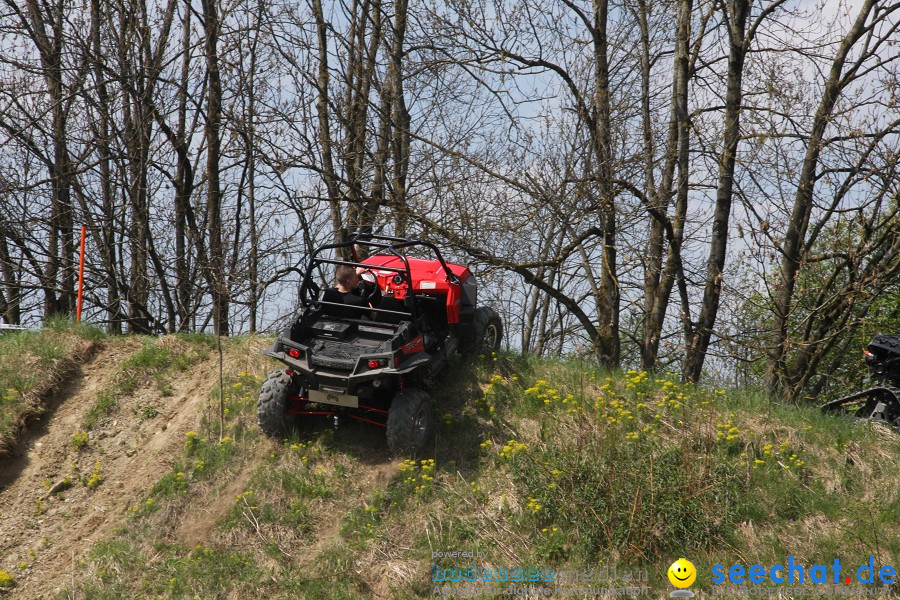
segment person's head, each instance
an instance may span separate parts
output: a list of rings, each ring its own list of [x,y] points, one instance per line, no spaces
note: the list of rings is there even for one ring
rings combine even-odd
[[[344,291],[349,291],[357,287],[359,280],[359,276],[355,268],[347,265],[341,265],[337,267],[336,278],[339,287]]]

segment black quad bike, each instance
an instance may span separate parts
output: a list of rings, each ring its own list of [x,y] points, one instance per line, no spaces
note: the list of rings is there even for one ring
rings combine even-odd
[[[468,268],[445,262],[436,246],[426,241],[356,233],[345,242],[320,246],[311,254],[301,282],[299,313],[265,353],[287,367],[271,372],[262,385],[257,405],[258,422],[264,433],[281,437],[296,425],[298,419],[314,416],[332,417],[336,426],[343,417],[365,422],[385,429],[389,449],[396,453],[420,452],[425,448],[434,427],[433,407],[428,390],[455,353],[466,355],[489,354],[499,348],[502,336],[502,322],[493,308],[476,306],[477,282]],[[335,288],[321,289],[313,280],[318,268],[330,278],[339,264],[362,269],[359,294],[365,301],[358,305],[345,303],[343,295]],[[411,249],[435,258],[416,258],[407,254]],[[362,260],[358,249],[363,249],[370,255]],[[340,255],[352,255],[352,260],[340,260]]]
[[[900,428],[900,375],[900,336],[880,335],[875,336],[864,351],[866,364],[870,367],[874,378],[885,381],[886,385],[867,389],[824,404],[821,408],[824,412],[849,414],[858,418],[877,421]]]

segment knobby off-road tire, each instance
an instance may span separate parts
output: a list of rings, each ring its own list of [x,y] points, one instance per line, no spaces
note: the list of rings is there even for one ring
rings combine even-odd
[[[404,388],[394,396],[389,410],[387,422],[387,442],[389,450],[396,454],[418,452],[424,451],[433,432],[434,422],[433,407],[428,394],[423,390],[415,388]]]
[[[503,334],[503,325],[500,317],[495,310],[489,307],[477,307],[473,319],[472,337],[465,346],[462,353],[466,356],[475,356],[484,355],[489,356],[493,352],[499,350]]]
[[[261,387],[258,399],[257,408],[258,424],[263,432],[274,437],[280,437],[290,432],[297,424],[297,415],[287,415],[286,410],[289,396],[299,391],[300,384],[292,377],[286,374],[284,369],[270,372],[264,381]]]

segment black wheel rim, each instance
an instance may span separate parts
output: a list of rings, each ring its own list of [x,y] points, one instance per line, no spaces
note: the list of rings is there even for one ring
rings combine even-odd
[[[499,333],[495,324],[488,324],[485,331],[482,341],[482,352],[493,352],[498,347],[498,339]]]
[[[415,438],[415,442],[417,449],[421,449],[427,440],[428,425],[429,417],[427,407],[427,405],[423,403],[419,407],[414,416],[413,429]]]

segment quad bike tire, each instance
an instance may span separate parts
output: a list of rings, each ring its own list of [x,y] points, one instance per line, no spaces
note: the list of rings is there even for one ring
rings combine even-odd
[[[822,412],[834,414],[848,414],[858,419],[875,421],[900,428],[900,390],[890,387],[878,387],[855,393],[827,403],[821,407]]]
[[[295,378],[287,374],[283,368],[269,373],[261,387],[257,404],[257,412],[258,424],[263,432],[274,437],[279,437],[289,433],[297,424],[297,416],[286,414],[288,398],[291,394],[299,391],[299,385]]]
[[[393,399],[388,413],[386,434],[388,447],[391,452],[395,454],[420,453],[424,451],[432,435],[434,427],[434,419],[432,403],[427,392],[417,388],[404,388],[397,392]]]
[[[501,318],[495,310],[489,307],[479,307],[474,311],[472,337],[465,346],[462,353],[468,356],[484,354],[488,355],[499,350],[503,334],[503,326]]]

